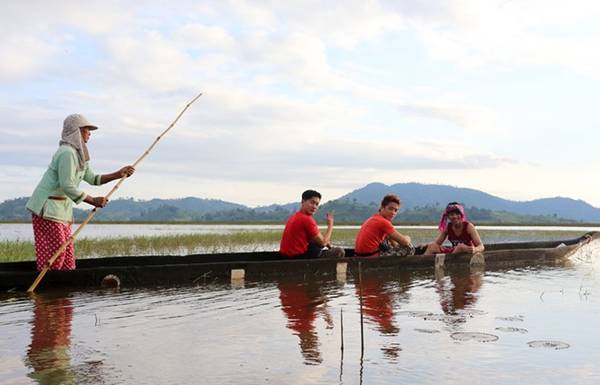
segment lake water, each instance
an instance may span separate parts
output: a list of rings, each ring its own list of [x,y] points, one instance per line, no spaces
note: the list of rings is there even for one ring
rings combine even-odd
[[[180,225],[174,224],[88,224],[80,234],[78,238],[95,238],[99,239],[121,237],[169,235],[182,234],[220,234],[250,231],[283,230],[283,225],[255,224],[242,225],[234,224],[221,225],[217,224],[184,224]],[[527,235],[531,232],[554,232],[560,236],[561,232],[575,233],[580,235],[589,231],[600,231],[600,226],[575,227],[555,226],[476,226],[483,234],[487,230],[502,231],[506,233],[508,239],[512,239],[512,235],[518,239],[523,238],[519,234]],[[29,241],[33,239],[33,233],[31,224],[25,223],[0,223],[0,241]],[[436,226],[396,226],[401,231],[436,229]],[[335,226],[336,229],[357,229],[361,226]],[[73,231],[78,227],[74,224]]]
[[[143,288],[114,291],[43,292],[31,297],[16,293],[0,293],[0,384],[409,384],[600,384],[600,335],[597,330],[600,311],[600,246],[597,241],[574,256],[568,266],[489,270],[456,269],[443,271],[386,269],[362,272],[362,281],[351,275],[344,279],[285,278],[239,284],[222,283],[189,287]],[[361,359],[360,316],[362,303],[364,320],[364,353]]]

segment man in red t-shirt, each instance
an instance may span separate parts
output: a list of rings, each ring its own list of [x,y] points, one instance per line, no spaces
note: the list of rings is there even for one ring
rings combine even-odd
[[[333,229],[334,218],[333,213],[327,213],[326,217],[327,225],[326,235],[322,235],[313,216],[317,210],[321,199],[321,194],[314,190],[307,190],[302,194],[302,198],[300,210],[291,216],[287,222],[282,237],[280,245],[280,254],[285,257],[290,258],[344,257],[344,249],[337,247],[331,247],[331,237]],[[326,247],[330,249],[323,249]]]
[[[392,221],[400,207],[400,200],[398,196],[392,194],[384,196],[379,211],[364,222],[359,231],[355,243],[355,256],[366,256],[391,255],[402,256],[414,254],[414,247],[412,246],[410,237],[400,234],[393,226]]]

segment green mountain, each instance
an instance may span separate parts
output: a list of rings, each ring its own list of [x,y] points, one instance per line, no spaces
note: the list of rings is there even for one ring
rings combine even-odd
[[[117,199],[112,201],[96,215],[96,220],[109,221],[197,221],[202,220],[203,216],[215,212],[227,210],[232,210],[240,208],[246,208],[246,206],[220,200],[195,198],[196,197],[187,197],[179,199],[154,199],[147,201],[128,199]],[[87,215],[85,212],[77,215]]]
[[[344,196],[324,203],[316,216],[319,221],[323,221],[326,211],[334,211],[337,222],[360,223],[377,211],[380,200],[385,194],[394,193],[400,196],[402,203],[401,211],[397,217],[396,223],[437,223],[441,211],[448,201],[458,201],[465,204],[470,219],[477,223],[494,223],[563,224],[583,222],[590,223],[600,223],[600,210],[582,201],[559,197],[520,202],[502,199],[480,191],[443,185],[430,185],[414,183],[395,184],[390,186],[380,183],[371,183]],[[209,222],[282,222],[299,207],[299,203],[277,204],[253,208],[230,202],[219,200],[187,197],[179,199],[154,199],[146,201],[129,198],[112,200],[107,207],[99,211],[95,217],[95,221],[188,222],[198,221]],[[0,221],[30,221],[30,215],[25,208],[27,197],[8,200],[0,204]],[[75,220],[81,220],[88,215],[89,206],[83,204],[74,210]]]
[[[575,221],[590,223],[600,223],[600,210],[581,200],[575,200],[570,198],[558,197],[538,199],[530,201],[515,201],[503,199],[478,190],[444,185],[412,183],[403,183],[388,185],[381,183],[371,183],[339,198],[352,200],[356,199],[357,203],[367,204],[380,201],[384,195],[392,193],[398,195],[403,202],[402,207],[409,210],[415,207],[444,205],[452,201],[462,202],[466,207],[475,207],[500,212],[514,213],[522,216],[563,218]]]
[[[179,199],[153,199],[148,201],[136,200],[129,198],[111,200],[107,206],[99,211],[95,216],[95,221],[154,221],[158,222],[169,221],[202,221],[204,216],[216,212],[248,208],[242,205],[219,200],[188,197]],[[31,215],[25,207],[28,197],[24,197],[3,201],[0,205],[0,221],[30,221]],[[75,221],[84,219],[89,213],[90,207],[84,203],[74,208]]]
[[[26,202],[27,204],[28,197],[20,197],[22,198],[11,199],[0,203],[0,220],[9,221],[27,221],[31,219],[31,215],[25,208]]]
[[[491,223],[498,224],[570,224],[577,223],[576,221],[550,216],[536,215],[538,216],[523,215],[502,211],[497,211],[473,207],[467,207],[466,209],[469,220],[479,224]],[[364,204],[360,203],[356,200],[351,200],[346,198],[328,202],[321,206],[318,212],[315,216],[319,221],[324,221],[326,212],[330,211],[334,211],[336,221],[343,222],[351,222],[360,223],[377,211],[379,207],[379,203],[372,202],[368,204]],[[394,222],[398,224],[422,224],[426,223],[431,224],[437,224],[440,218],[441,213],[445,206],[437,205],[414,206],[407,209],[401,209]]]

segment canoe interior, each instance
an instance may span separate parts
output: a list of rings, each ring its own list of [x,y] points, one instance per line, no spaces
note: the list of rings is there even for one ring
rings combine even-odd
[[[407,268],[432,268],[435,264],[435,255],[420,255],[401,258],[395,257],[367,258],[353,257],[354,253],[352,249],[346,249],[347,257],[342,259],[331,259],[283,260],[277,252],[257,252],[210,254],[197,254],[182,256],[171,256],[167,255],[112,257],[84,259],[77,260],[77,269],[73,271],[49,271],[38,288],[61,287],[98,286],[104,276],[111,274],[119,276],[123,287],[148,284],[159,285],[188,284],[201,283],[220,278],[230,278],[232,269],[244,269],[246,279],[259,279],[271,275],[299,274],[303,275],[336,274],[337,262],[347,262],[348,271],[355,271],[361,262],[362,269],[398,267]],[[505,265],[548,264],[569,255],[581,245],[591,240],[600,238],[600,233],[593,232],[574,239],[553,241],[503,243],[486,245],[485,256],[486,266],[494,264]],[[25,262],[0,263],[0,290],[21,289],[28,287],[37,275],[34,260]],[[468,254],[452,254],[445,257],[446,266],[470,263],[472,255]]]

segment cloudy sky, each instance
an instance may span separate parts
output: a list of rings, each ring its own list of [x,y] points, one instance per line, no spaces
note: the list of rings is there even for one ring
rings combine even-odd
[[[582,199],[600,208],[600,117],[597,106],[600,81],[600,4],[593,1],[468,0],[311,2],[177,1],[115,2],[24,1],[5,3],[0,18],[0,200],[30,195],[56,150],[64,117],[77,111],[99,126],[89,144],[94,171],[103,173],[134,162],[196,93],[204,94],[114,196],[141,198],[198,196],[254,205],[295,201],[304,188],[317,188],[327,201],[373,181],[390,184],[402,182],[437,183],[479,189],[507,199],[522,200],[558,196]],[[82,185],[87,192],[99,195],[109,190]]]

